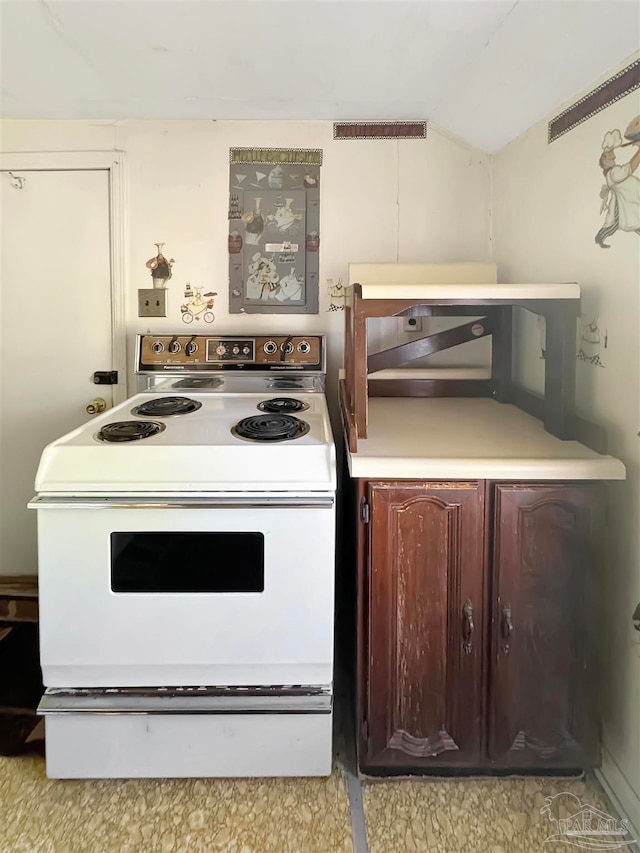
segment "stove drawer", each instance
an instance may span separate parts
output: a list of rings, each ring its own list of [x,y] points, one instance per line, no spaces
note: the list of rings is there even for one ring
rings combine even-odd
[[[106,499],[34,503],[38,510],[39,575],[41,657],[45,685],[58,687],[156,687],[166,685],[270,685],[330,683],[332,679],[334,590],[335,510],[332,495],[304,499],[274,498],[209,501],[148,499],[143,503]]]
[[[331,712],[300,714],[204,714],[196,715],[172,714],[148,715],[140,713],[103,714],[66,714],[46,717],[46,770],[49,778],[150,778],[292,776],[327,776],[331,774],[332,754],[332,716]]]
[[[146,715],[257,714],[324,714],[332,712],[332,685],[283,688],[202,688],[114,689],[46,689],[38,707],[38,714],[48,716],[69,714],[76,715],[142,714]]]

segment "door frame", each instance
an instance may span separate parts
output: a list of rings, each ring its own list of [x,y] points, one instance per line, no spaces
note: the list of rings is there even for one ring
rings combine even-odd
[[[0,172],[39,171],[107,171],[109,184],[109,220],[111,303],[111,339],[112,363],[110,369],[118,371],[118,384],[112,387],[114,405],[127,398],[126,317],[126,211],[125,152],[120,150],[101,151],[23,152],[0,153]]]

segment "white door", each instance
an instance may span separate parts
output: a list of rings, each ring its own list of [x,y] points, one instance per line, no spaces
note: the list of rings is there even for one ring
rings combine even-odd
[[[112,403],[111,386],[93,384],[93,371],[112,369],[109,207],[109,173],[107,169],[79,171],[20,171],[15,174],[25,178],[20,189],[6,170],[0,177],[0,218],[0,575],[37,574],[36,518],[25,506],[33,494],[35,473],[43,446],[90,418],[85,409],[92,399],[101,396],[109,407]]]

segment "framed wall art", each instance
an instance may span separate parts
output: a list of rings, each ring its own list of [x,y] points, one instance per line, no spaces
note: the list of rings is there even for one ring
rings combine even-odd
[[[319,198],[322,151],[318,149],[285,149],[238,148],[230,150],[229,225],[228,245],[229,259],[229,313],[318,313],[319,285]]]

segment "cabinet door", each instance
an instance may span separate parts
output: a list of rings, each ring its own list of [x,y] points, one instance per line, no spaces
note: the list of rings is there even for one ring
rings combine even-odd
[[[477,764],[481,745],[482,719],[483,598],[484,508],[483,487],[478,483],[370,483],[368,498],[370,508],[367,655],[367,693],[365,731],[360,752],[362,768],[418,768]]]
[[[597,760],[597,730],[590,684],[591,648],[589,624],[592,613],[590,571],[600,548],[598,529],[599,488],[595,486],[536,485],[496,485],[495,490],[494,590],[492,616],[492,666],[490,692],[489,754],[493,764],[506,767],[575,768],[587,766]]]

